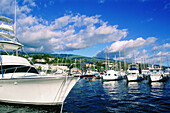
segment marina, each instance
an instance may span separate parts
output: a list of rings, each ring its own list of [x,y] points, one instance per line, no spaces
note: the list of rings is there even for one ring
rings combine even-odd
[[[0,113],[121,113],[163,113],[165,112],[170,113],[170,67],[169,63],[170,53],[169,31],[170,27],[170,18],[169,14],[170,8],[170,4],[168,0],[155,0],[154,2],[151,0],[124,1],[112,0],[85,0],[81,1],[73,0],[52,0],[48,1],[44,0],[39,1],[33,0],[0,0],[0,91]]]

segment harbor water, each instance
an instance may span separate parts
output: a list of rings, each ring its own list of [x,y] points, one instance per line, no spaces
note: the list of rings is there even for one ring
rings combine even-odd
[[[123,80],[117,81],[113,81],[103,82],[102,80],[98,79],[93,79],[90,81],[87,79],[81,78],[77,83],[69,94],[64,103],[63,110],[62,112],[70,113],[93,113],[120,112],[126,112],[135,113],[137,112],[142,113],[147,112],[145,113],[152,112],[159,113],[166,112],[170,112],[170,80],[169,80],[165,82],[154,82],[149,84],[144,80],[140,82],[131,82],[127,83],[127,82]],[[0,113],[24,113],[28,112],[39,113],[51,113],[60,112],[60,108],[56,107],[52,107],[32,106],[25,106],[0,103]]]

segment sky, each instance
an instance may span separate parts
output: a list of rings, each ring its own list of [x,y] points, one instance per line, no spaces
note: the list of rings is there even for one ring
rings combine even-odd
[[[125,59],[130,62],[147,63],[161,63],[166,66],[170,66],[170,30],[170,0],[17,0],[16,7],[17,11],[16,28],[16,35],[20,42],[24,45],[27,52],[36,53],[51,53],[55,54],[60,53],[81,55],[89,57],[93,57],[106,58],[106,55],[110,59],[118,59],[123,60]],[[14,5],[15,4],[14,0],[0,0],[0,15],[8,17],[14,19],[15,8]]]

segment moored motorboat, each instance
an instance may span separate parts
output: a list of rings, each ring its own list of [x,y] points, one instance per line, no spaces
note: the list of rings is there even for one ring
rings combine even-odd
[[[166,81],[168,78],[168,76],[163,73],[163,71],[159,65],[151,65],[153,66],[149,68],[149,74],[148,79],[147,77],[148,82],[155,82]]]
[[[118,71],[111,70],[107,70],[105,74],[103,76],[103,80],[106,81],[111,81],[118,80],[122,80],[123,78],[119,73]]]
[[[130,64],[128,68],[126,77],[127,81],[130,81],[128,82],[133,81],[139,81],[143,80],[143,78],[141,74],[139,73],[138,66],[137,64]]]

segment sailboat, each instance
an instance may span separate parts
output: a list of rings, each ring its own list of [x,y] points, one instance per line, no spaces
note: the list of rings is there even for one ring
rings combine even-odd
[[[2,49],[8,55],[0,55],[0,102],[12,103],[21,104],[42,105],[62,105],[67,96],[76,83],[79,79],[78,77],[68,77],[67,75],[63,76],[49,75],[41,75],[38,71],[35,66],[30,63],[27,59],[22,57],[18,55],[18,50],[23,50],[24,46],[25,45],[23,45],[17,41],[15,36],[13,33],[13,28],[10,24],[14,21],[12,19],[2,16],[0,16],[0,22],[1,20],[0,29],[0,38],[3,40],[0,40],[0,49]],[[11,55],[11,51],[16,52]]]

